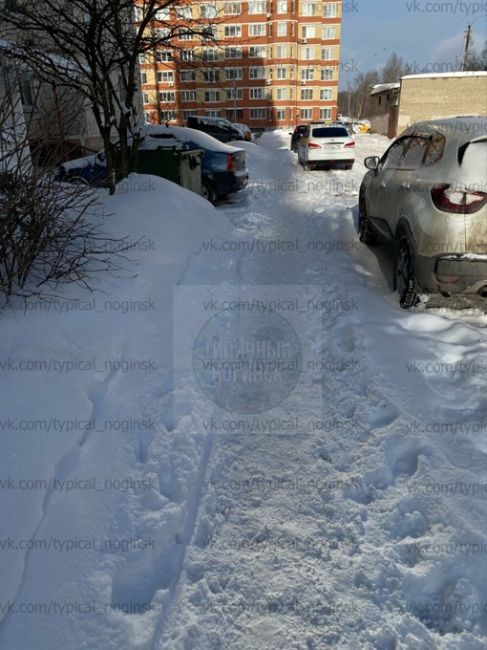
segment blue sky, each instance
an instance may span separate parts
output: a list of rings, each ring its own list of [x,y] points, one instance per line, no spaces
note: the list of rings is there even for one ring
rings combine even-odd
[[[474,43],[480,50],[487,35],[487,0],[452,0],[448,2],[441,0],[434,2],[411,0],[344,0],[340,88],[346,90],[347,82],[352,80],[357,72],[364,72],[381,67],[394,50],[413,66],[415,72],[420,73],[426,65],[428,72],[446,72],[454,69],[455,58],[461,54],[465,30],[468,23],[472,22]]]

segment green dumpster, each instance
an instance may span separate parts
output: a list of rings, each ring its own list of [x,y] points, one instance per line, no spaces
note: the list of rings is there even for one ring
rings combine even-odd
[[[162,177],[172,181],[189,190],[198,194],[202,194],[201,175],[201,161],[203,154],[202,149],[186,149],[175,147],[161,147],[145,149],[143,147],[138,150],[138,159],[134,169],[137,173],[154,175]]]

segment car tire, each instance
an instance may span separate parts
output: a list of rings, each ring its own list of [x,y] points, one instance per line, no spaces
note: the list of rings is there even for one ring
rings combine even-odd
[[[359,240],[363,243],[370,246],[375,244],[377,240],[377,235],[373,230],[369,219],[366,210],[365,196],[362,192],[359,199],[359,206],[358,229]]]
[[[208,201],[213,204],[215,204],[217,198],[215,190],[211,182],[206,179],[202,179],[202,196]]]
[[[394,268],[394,286],[399,296],[399,303],[402,309],[408,309],[417,305],[419,300],[414,263],[414,259],[411,251],[411,247],[407,237],[403,236],[398,243]]]
[[[90,186],[90,185],[89,181],[85,178],[81,176],[73,176],[69,178],[69,183],[73,185],[81,186],[82,187],[86,187]]]

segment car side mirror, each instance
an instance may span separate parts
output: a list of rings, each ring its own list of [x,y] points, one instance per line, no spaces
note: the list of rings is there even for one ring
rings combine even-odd
[[[364,163],[365,167],[370,170],[376,171],[377,172],[379,167],[380,159],[378,156],[373,156],[365,158]]]

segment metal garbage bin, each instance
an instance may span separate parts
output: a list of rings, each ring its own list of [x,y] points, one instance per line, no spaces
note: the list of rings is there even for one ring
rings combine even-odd
[[[174,182],[185,188],[198,194],[202,194],[201,173],[201,162],[204,152],[200,149],[185,149],[181,147],[165,147],[161,146],[146,149],[142,146],[138,151],[137,162],[135,166],[135,172],[142,174],[151,174],[165,178]]]

